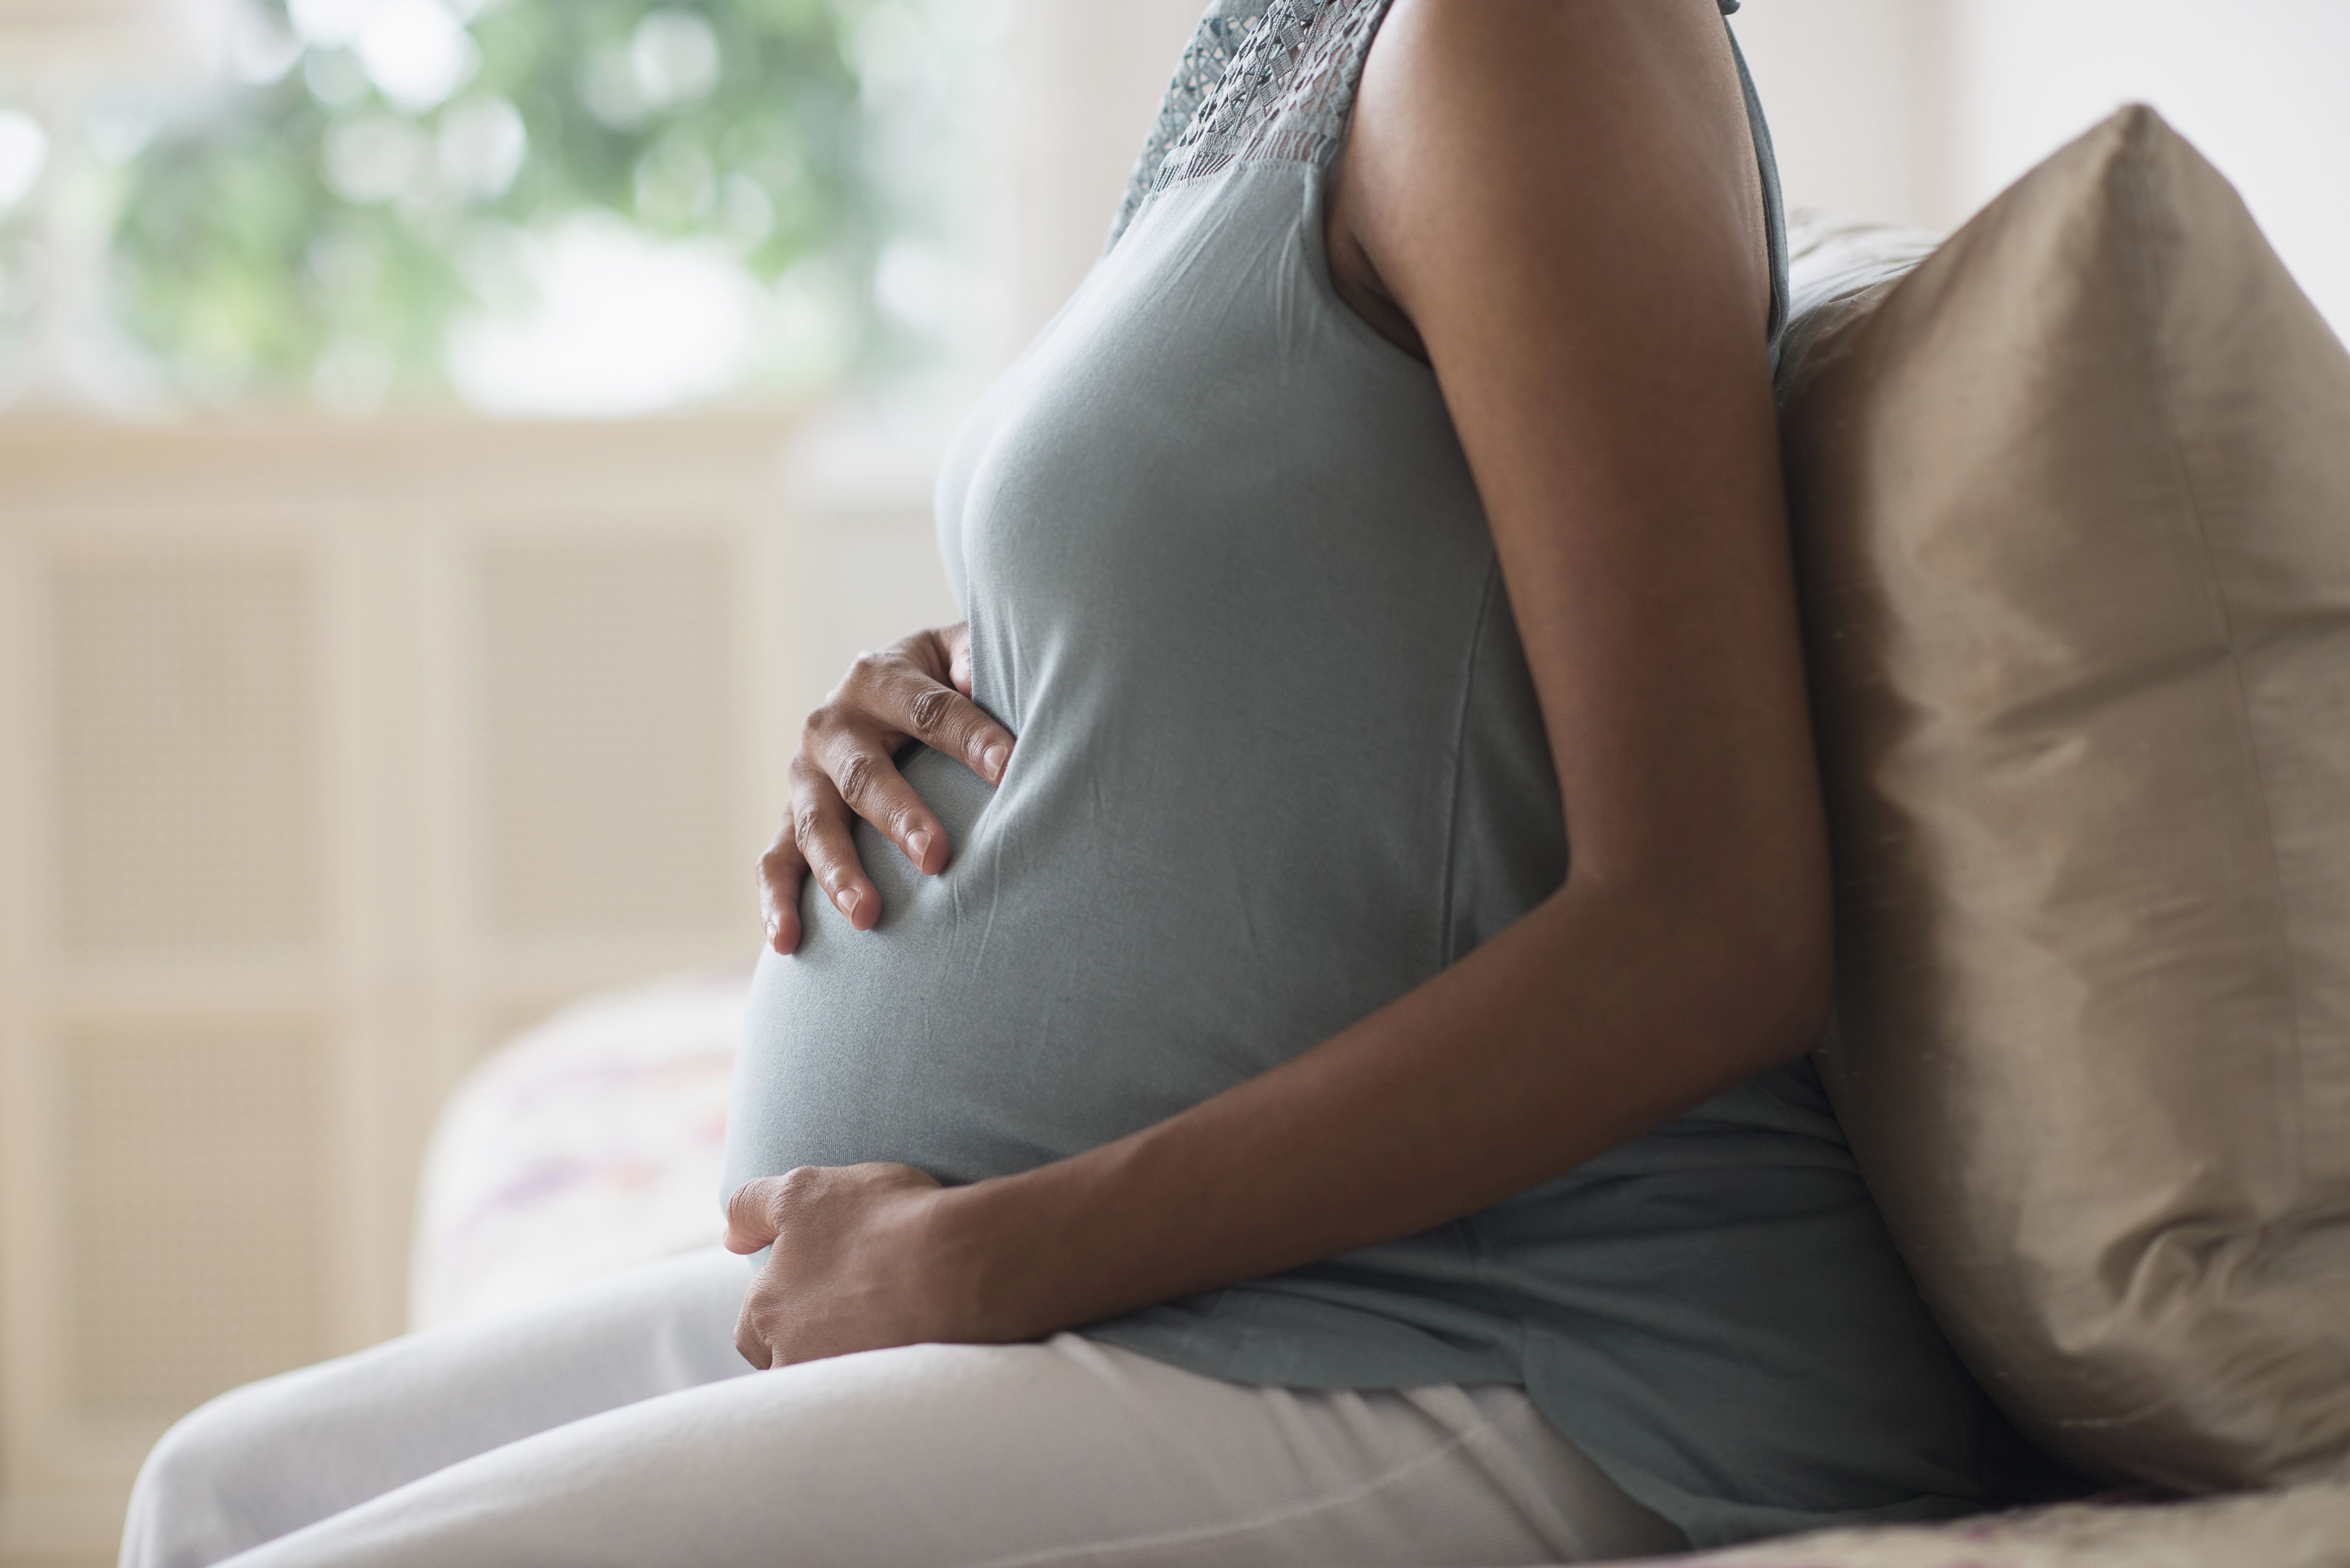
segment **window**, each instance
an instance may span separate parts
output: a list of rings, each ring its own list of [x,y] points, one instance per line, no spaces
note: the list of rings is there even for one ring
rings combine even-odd
[[[197,84],[117,86],[0,117],[0,208],[21,207],[0,260],[0,331],[13,311],[22,337],[87,337],[87,358],[136,355],[143,381],[172,405],[315,401],[346,414],[436,402],[513,414],[632,414],[702,400],[794,398],[853,380],[910,376],[954,355],[969,269],[955,265],[957,192],[973,183],[958,158],[993,8],[955,0],[234,0],[207,28]],[[29,331],[26,317],[97,312],[57,284],[91,204],[106,209],[104,316]]]

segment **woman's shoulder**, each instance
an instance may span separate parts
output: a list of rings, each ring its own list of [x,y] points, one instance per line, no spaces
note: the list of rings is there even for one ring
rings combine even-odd
[[[1769,262],[1752,124],[1718,0],[1604,0],[1566,7],[1533,0],[1391,0],[1364,61],[1345,151],[1334,173],[1326,229],[1334,282],[1344,298],[1382,332],[1418,353],[1405,275],[1423,265],[1448,273],[1468,234],[1483,231],[1506,245],[1512,229],[1537,247],[1592,214],[1631,206],[1659,225],[1692,217],[1705,194],[1721,194],[1752,245],[1758,296],[1767,298]],[[1508,265],[1511,252],[1482,245],[1477,265]]]

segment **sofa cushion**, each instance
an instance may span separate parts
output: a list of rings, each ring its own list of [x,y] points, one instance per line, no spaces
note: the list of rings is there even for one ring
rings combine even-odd
[[[2350,1457],[2350,358],[2291,280],[2227,182],[2149,109],[2126,109],[2023,179],[1904,276],[1905,256],[1814,292],[1782,365],[1784,441],[1814,701],[1838,877],[1838,1005],[1821,1064],[1860,1161],[1930,1306],[1987,1389],[2035,1441],[2081,1469],[2200,1490],[2323,1475]]]
[[[1937,1524],[1846,1528],[1782,1537],[1765,1542],[1664,1559],[1645,1559],[1646,1568],[2340,1568],[2343,1541],[2350,1538],[2350,1484],[2315,1482],[2285,1490],[2180,1501],[2155,1501],[2129,1496],[2036,1508]]]

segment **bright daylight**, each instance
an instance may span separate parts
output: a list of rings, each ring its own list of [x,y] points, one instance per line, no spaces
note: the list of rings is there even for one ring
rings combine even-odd
[[[0,1568],[2350,1568],[2350,3],[2324,0],[0,0]]]

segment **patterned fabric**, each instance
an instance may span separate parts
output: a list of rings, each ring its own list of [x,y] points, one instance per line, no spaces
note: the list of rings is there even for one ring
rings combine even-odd
[[[1322,167],[1333,161],[1343,144],[1370,36],[1381,23],[1392,0],[1211,0],[1173,77],[1111,225],[1106,249],[1114,247],[1149,197],[1172,183],[1213,173],[1237,160],[1288,160]],[[1785,222],[1772,140],[1751,76],[1733,34],[1731,45],[1756,142],[1772,256],[1773,303],[1770,327],[1775,366],[1780,333],[1787,321]],[[1716,0],[1724,17],[1739,10],[1739,0]]]
[[[579,1002],[494,1052],[456,1088],[437,1126],[423,1173],[411,1280],[411,1328],[435,1327],[523,1303],[573,1284],[717,1241],[723,1230],[718,1198],[728,1085],[742,1028],[747,972],[731,970],[681,978]]]
[[[1342,144],[1364,56],[1363,41],[1376,29],[1392,0],[1227,0],[1211,6],[1184,54],[1112,226],[1112,245],[1149,194],[1179,181],[1211,174],[1237,160],[1277,159],[1320,164],[1330,161]]]
[[[1220,0],[1210,5],[1181,57],[1128,182],[1128,188],[1112,222],[1107,246],[1114,246],[1144,201],[1159,186],[1159,173],[1173,146],[1184,136],[1202,103],[1221,84],[1250,26],[1261,16],[1271,0]]]

